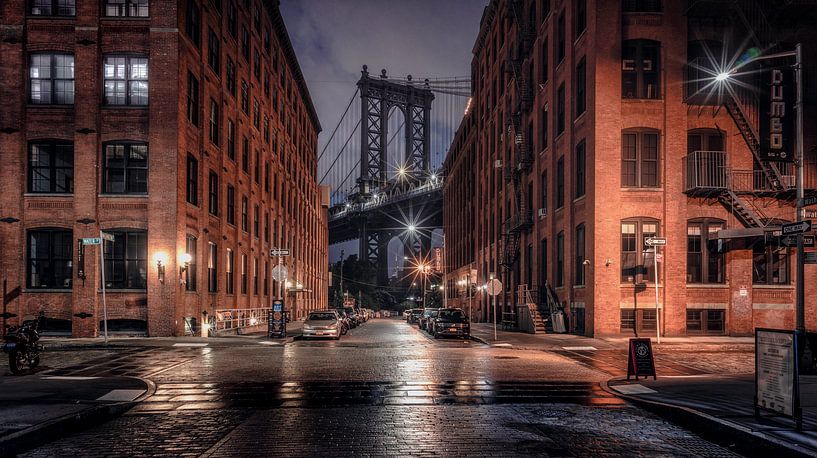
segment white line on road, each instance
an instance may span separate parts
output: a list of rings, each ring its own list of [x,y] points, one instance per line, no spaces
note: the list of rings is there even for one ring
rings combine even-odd
[[[561,348],[565,349],[563,350],[584,351],[594,351],[598,349],[592,346],[566,346]]]
[[[205,343],[176,343],[172,345],[175,347],[205,347],[209,344]]]
[[[491,346],[495,347],[499,347],[508,348],[513,346],[512,344],[506,343],[497,343],[499,344],[494,344]]]
[[[264,345],[282,345],[282,343],[281,342],[267,341],[260,341],[257,343]]]
[[[647,394],[656,393],[656,391],[640,384],[630,384],[628,385],[619,385],[611,386],[611,388],[623,394]]]
[[[46,376],[41,379],[48,380],[70,380],[74,381],[93,380],[100,377],[86,376]]]
[[[132,401],[142,395],[146,390],[135,389],[131,390],[127,389],[116,389],[111,391],[103,396],[96,399],[99,401],[126,402]]]

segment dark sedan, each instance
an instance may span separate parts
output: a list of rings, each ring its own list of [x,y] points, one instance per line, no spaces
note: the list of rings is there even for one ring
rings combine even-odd
[[[470,338],[470,324],[468,318],[461,309],[452,308],[439,309],[432,323],[431,333],[435,338],[447,336]]]

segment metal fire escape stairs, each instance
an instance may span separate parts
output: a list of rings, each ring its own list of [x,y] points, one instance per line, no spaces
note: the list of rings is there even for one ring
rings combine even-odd
[[[759,136],[751,119],[748,113],[759,114],[759,102],[756,96],[747,89],[742,87],[733,87],[724,93],[723,104],[737,127],[760,169],[771,191],[785,191],[787,187],[785,179],[777,166],[773,163],[763,160],[761,156]],[[770,27],[762,10],[755,0],[722,0],[728,3],[734,13],[733,18],[738,18],[743,26],[750,33],[756,45],[762,47],[768,43]],[[737,193],[734,187],[730,184],[718,197],[719,201],[732,212],[745,227],[752,228],[765,227],[768,221],[761,209],[754,204],[753,199],[747,199]],[[702,0],[698,3],[704,3],[708,0]]]

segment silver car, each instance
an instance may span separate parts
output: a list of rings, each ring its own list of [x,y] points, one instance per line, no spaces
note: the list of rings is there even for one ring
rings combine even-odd
[[[337,340],[341,337],[343,324],[340,317],[336,311],[332,310],[326,310],[322,311],[314,311],[310,313],[304,323],[302,331],[302,338],[317,337],[325,337]]]

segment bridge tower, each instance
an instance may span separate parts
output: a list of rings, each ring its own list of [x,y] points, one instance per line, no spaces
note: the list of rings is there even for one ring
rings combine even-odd
[[[402,179],[407,181],[425,179],[429,175],[431,167],[430,154],[430,112],[434,94],[428,87],[428,79],[421,85],[413,84],[409,75],[406,82],[397,83],[388,79],[384,68],[379,77],[370,77],[367,68],[364,64],[358,84],[361,101],[361,148],[360,175],[358,179],[358,199],[364,199],[391,186],[399,186],[401,180],[390,181],[388,174],[389,168],[387,150],[389,133],[388,128],[389,115],[393,109],[401,110],[405,120],[403,131],[405,147],[401,165],[405,173]],[[379,274],[378,283],[383,284],[388,281],[388,243],[395,234],[394,229],[370,229],[367,215],[359,215],[357,222],[359,234],[359,253],[374,263]],[[427,244],[421,244],[430,246],[430,239]]]

